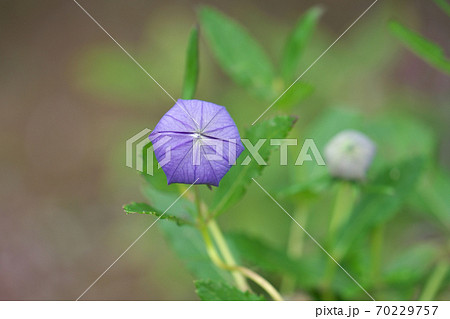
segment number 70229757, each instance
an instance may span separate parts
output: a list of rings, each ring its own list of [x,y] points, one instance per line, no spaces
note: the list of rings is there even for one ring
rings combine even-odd
[[[383,315],[387,316],[390,315],[394,316],[398,315],[402,316],[403,315],[408,315],[425,316],[429,315],[433,316],[437,313],[438,306],[377,306],[377,315]]]

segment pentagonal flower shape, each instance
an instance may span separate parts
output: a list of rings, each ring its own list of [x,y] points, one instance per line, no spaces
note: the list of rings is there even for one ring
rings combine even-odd
[[[332,176],[352,180],[361,180],[365,179],[367,171],[372,161],[376,151],[376,147],[372,140],[362,133],[354,130],[346,130],[337,134],[329,141],[325,147],[325,155],[328,168]]]
[[[173,107],[162,117],[149,137],[153,145],[155,155],[167,178],[168,184],[177,183],[192,184],[197,180],[196,184],[205,184],[218,186],[220,181],[235,162],[244,149],[237,127],[225,107],[208,102],[197,100],[185,100],[179,99]]]

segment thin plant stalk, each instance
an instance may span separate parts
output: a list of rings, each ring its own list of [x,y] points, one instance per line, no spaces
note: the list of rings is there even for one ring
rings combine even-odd
[[[337,233],[339,229],[347,220],[352,209],[354,202],[354,194],[353,187],[351,183],[346,181],[342,181],[337,185],[338,187],[333,212],[332,212],[328,235],[330,244],[334,243]]]
[[[335,246],[335,242],[338,231],[346,222],[353,208],[356,197],[352,184],[346,181],[339,181],[338,187],[335,201],[333,211],[332,211],[328,234],[328,242],[331,252]],[[323,282],[324,296],[325,299],[334,299],[334,297],[331,286],[335,275],[337,265],[332,259],[328,259],[326,266],[324,278]]]
[[[204,220],[205,218],[202,207],[201,199],[200,198],[199,189],[197,185],[194,185],[193,189],[195,194],[194,199],[195,203],[199,216],[200,219]]]
[[[373,284],[378,282],[377,278],[380,278],[381,264],[382,251],[384,235],[384,226],[385,225],[381,224],[376,226],[372,233],[371,240],[371,275]]]
[[[429,301],[434,300],[437,294],[446,275],[450,268],[450,264],[446,261],[440,261],[436,266],[427,281],[425,285],[421,295],[419,299],[421,301]]]
[[[205,211],[205,206],[201,201],[198,187],[194,187],[194,192],[195,196],[194,200],[198,211],[200,222],[203,225],[207,224],[210,231],[221,253],[224,258],[225,262],[228,266],[236,266],[236,261],[235,261],[222,233],[219,227],[214,219],[208,219],[207,215]],[[237,271],[232,271],[231,273],[235,281],[238,288],[243,291],[249,291],[250,289],[247,283],[245,278],[242,274]]]
[[[277,290],[265,279],[261,276],[255,272],[245,267],[239,266],[230,266],[224,263],[220,257],[212,241],[207,228],[203,227],[202,226],[201,230],[205,243],[208,255],[215,265],[220,268],[231,271],[237,271],[260,286],[261,288],[265,290],[270,297],[274,300],[279,301],[284,300]]]
[[[295,223],[291,223],[288,242],[287,247],[287,255],[292,258],[296,259],[300,258],[303,252],[304,246],[305,232],[298,232],[298,227]],[[300,204],[294,214],[294,220],[301,220],[302,224],[306,226],[309,214],[308,204],[304,202]],[[288,275],[284,275],[282,279],[281,286],[281,291],[285,294],[292,293],[295,289],[295,278]]]
[[[211,233],[213,238],[217,245],[221,254],[223,257],[226,264],[232,267],[237,266],[237,264],[231,252],[221,231],[216,221],[212,219],[208,224],[208,228]],[[246,291],[250,289],[245,279],[242,274],[237,271],[233,271],[232,274],[235,280],[237,285],[241,290]]]

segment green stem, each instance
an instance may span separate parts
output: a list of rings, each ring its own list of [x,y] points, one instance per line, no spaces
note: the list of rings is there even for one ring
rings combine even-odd
[[[294,258],[298,258],[302,256],[304,246],[305,232],[298,232],[298,225],[294,223],[291,223],[291,226],[289,239],[287,252],[290,257]],[[307,225],[308,214],[308,210],[305,204],[300,207],[295,213],[295,220],[301,220],[303,226]]]
[[[352,210],[355,200],[355,196],[353,187],[351,183],[346,181],[340,181],[337,187],[338,187],[333,211],[332,211],[328,234],[328,246],[331,252],[333,251],[337,234],[339,230],[346,222]],[[334,297],[331,286],[335,275],[337,265],[330,257],[327,262],[323,281],[322,285],[324,290],[324,299],[334,299]],[[336,258],[343,256],[334,256]]]
[[[334,291],[333,293],[332,284],[336,270],[336,266],[334,262],[330,259],[328,259],[326,265],[324,277],[322,286],[323,288],[323,300],[335,300]]]
[[[194,185],[193,190],[194,190],[195,198],[194,196],[195,204],[198,212],[198,216],[203,222],[205,219],[205,217],[203,213],[201,200],[200,198],[199,187],[198,185]]]
[[[227,268],[227,265],[224,264],[221,259],[216,249],[215,248],[207,229],[207,228],[203,227],[200,229],[206,246],[206,248],[208,255],[213,263],[221,268]]]
[[[224,259],[226,264],[232,267],[237,265],[235,260],[231,252],[221,231],[218,225],[215,220],[211,220],[208,225],[208,229],[209,229],[218,247],[220,252]],[[232,271],[232,275],[234,278],[239,289],[246,291],[250,289],[243,275],[237,271]]]
[[[353,206],[354,200],[354,196],[353,187],[351,183],[346,181],[342,181],[337,185],[338,187],[333,212],[332,212],[328,235],[330,245],[333,245],[337,232],[341,226],[345,223],[348,218]]]
[[[304,245],[305,233],[298,231],[298,227],[295,223],[291,223],[291,226],[289,232],[289,237],[287,247],[287,255],[293,259],[297,259],[300,258],[303,252]],[[295,278],[288,275],[284,275],[282,279],[281,286],[281,291],[285,294],[292,293],[295,289]],[[294,220],[302,220],[302,225],[306,226],[307,221],[309,213],[307,203],[304,203],[298,207],[294,214]]]
[[[384,225],[383,224],[376,226],[372,233],[371,244],[371,275],[373,283],[378,283],[378,278],[380,278],[381,262],[382,248],[383,244],[384,230]]]
[[[219,255],[216,250],[214,245],[209,235],[207,228],[202,227],[201,231],[205,242],[208,254],[215,265],[220,268],[231,271],[237,271],[257,284],[269,294],[273,300],[282,301],[283,299],[276,289],[265,279],[258,274],[251,270],[245,267],[239,266],[231,266],[223,263]]]
[[[422,293],[419,299],[421,301],[429,301],[434,300],[440,288],[441,284],[445,277],[450,267],[449,263],[445,261],[442,261],[437,264],[432,273],[428,279],[426,283]]]
[[[273,300],[278,301],[282,301],[284,300],[278,291],[264,278],[255,272],[245,267],[239,266],[234,267],[238,270],[245,276],[257,284],[266,291]]]
[[[208,217],[206,213],[203,208],[204,206],[201,200],[199,191],[198,186],[194,186],[195,199],[195,203],[198,211],[200,224],[203,226],[207,225],[213,237],[216,242],[221,254],[224,258],[226,263],[230,266],[236,266],[236,262],[232,255],[230,250],[222,233],[219,227],[214,219],[208,221]],[[238,288],[243,291],[247,291],[250,290],[245,278],[242,274],[236,271],[233,271],[232,274]]]

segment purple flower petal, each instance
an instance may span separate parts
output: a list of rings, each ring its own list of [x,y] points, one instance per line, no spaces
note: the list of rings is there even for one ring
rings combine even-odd
[[[166,175],[168,184],[175,183],[193,184],[197,179],[196,184],[206,184],[218,186],[220,181],[228,171],[242,152],[244,148],[241,142],[237,127],[225,107],[208,102],[197,100],[185,100],[179,99],[175,105],[163,116],[149,137],[153,144],[156,157]]]

